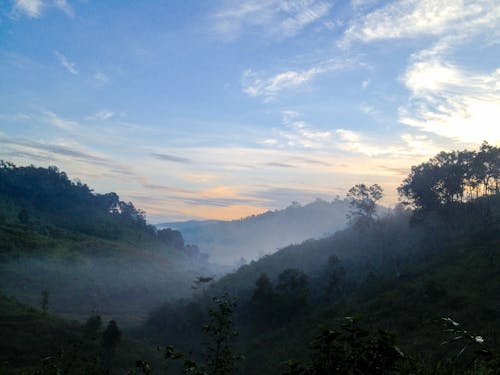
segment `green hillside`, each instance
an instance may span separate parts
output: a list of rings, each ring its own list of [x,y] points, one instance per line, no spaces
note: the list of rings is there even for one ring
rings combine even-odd
[[[39,307],[40,295],[45,289],[49,294],[49,310],[67,317],[82,320],[95,310],[107,318],[119,320],[123,324],[134,324],[146,318],[148,311],[167,299],[184,297],[191,294],[191,284],[197,275],[215,271],[194,245],[185,245],[180,232],[169,230],[158,230],[146,222],[145,213],[128,202],[121,201],[116,193],[96,194],[85,183],[71,181],[64,172],[60,172],[57,168],[19,167],[9,163],[0,162],[0,280],[2,292],[32,306]]]
[[[24,305],[12,298],[0,296],[0,330],[2,337],[0,344],[0,374],[32,374],[43,369],[43,359],[47,363],[51,361],[62,369],[67,369],[73,373],[89,374],[94,367],[100,365],[103,357],[103,348],[101,342],[101,338],[104,327],[91,331],[81,324],[73,321],[66,321],[53,315],[44,313],[39,310]],[[121,374],[135,367],[135,361],[139,359],[146,359],[154,363],[160,363],[160,357],[154,348],[150,348],[144,344],[132,341],[128,339],[123,339],[118,342],[112,361],[113,365],[113,374]]]

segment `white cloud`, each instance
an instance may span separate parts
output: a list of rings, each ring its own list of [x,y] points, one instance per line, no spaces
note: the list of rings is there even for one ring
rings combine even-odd
[[[493,0],[404,0],[391,3],[370,13],[363,17],[355,20],[346,31],[343,43],[348,43],[354,40],[360,40],[366,42],[383,39],[406,38],[424,35],[441,35],[451,32],[470,35],[478,30],[488,27],[493,27],[497,24],[500,13],[500,2]]]
[[[318,75],[337,70],[344,69],[352,65],[352,61],[338,61],[333,59],[320,62],[306,70],[290,70],[276,74],[266,78],[261,78],[261,76],[251,70],[247,70],[243,73],[242,82],[242,86],[243,92],[250,96],[255,97],[261,96],[267,101],[273,100],[279,92],[289,89],[297,88],[306,84]]]
[[[275,136],[274,138],[267,138],[258,142],[259,144],[267,146],[272,146],[280,148],[319,149],[324,149],[328,147],[332,135],[330,131],[317,130],[305,122],[297,119],[300,115],[299,113],[292,111],[282,111],[282,123],[283,127],[280,129],[273,129]]]
[[[43,9],[45,4],[42,0],[14,0],[14,7],[15,11],[22,13],[31,18],[39,18],[42,14]]]
[[[102,110],[87,118],[94,120],[99,120],[104,121],[109,119],[115,116],[115,113],[111,111],[107,110]]]
[[[74,10],[70,5],[67,0],[14,0],[14,4],[13,9],[14,14],[23,14],[28,17],[33,18],[40,18],[43,14],[44,10],[48,7],[53,7],[67,14],[68,16],[73,17],[74,15]]]
[[[330,2],[317,0],[303,0],[299,1],[285,0],[254,0],[246,1],[228,2],[226,6],[215,14],[213,18],[213,27],[216,33],[227,40],[231,40],[237,38],[245,29],[257,29],[262,32],[262,30],[267,34],[276,35],[280,37],[287,37],[292,36],[300,32],[303,28],[328,15],[332,5]]]
[[[399,140],[389,145],[381,142],[368,139],[360,133],[344,129],[337,129],[335,133],[338,139],[336,146],[341,149],[346,151],[371,157],[383,156],[396,158],[412,156],[427,157],[437,154],[441,148],[435,145],[433,141],[428,136],[424,135],[403,134],[399,136]]]
[[[109,77],[105,74],[101,72],[96,72],[94,75],[94,79],[103,84],[107,84],[111,82],[110,81]]]
[[[480,73],[468,71],[452,65],[437,60],[431,61],[418,61],[409,67],[404,77],[404,83],[411,93],[408,104],[400,108],[400,122],[418,129],[463,142],[473,142],[477,143],[486,140],[496,142],[500,141],[500,127],[497,122],[500,117],[500,68],[490,73]]]
[[[431,36],[430,41],[432,45],[411,55],[405,72],[401,80],[410,93],[407,103],[399,107],[399,121],[403,124],[458,142],[467,143],[476,143],[486,139],[492,142],[500,141],[500,128],[497,123],[500,113],[500,71],[499,66],[489,71],[481,71],[476,68],[461,66],[453,61],[464,61],[463,52],[471,42],[477,40],[482,46],[491,48],[500,42],[500,2],[493,0],[404,0],[392,2],[354,20],[346,31],[340,44],[346,46],[355,41],[370,42],[374,41],[407,38],[419,38],[424,43],[429,40],[420,37]]]
[[[66,0],[54,0],[53,2],[54,6],[68,15],[68,16],[73,17],[74,15],[74,11],[73,9]]]
[[[78,127],[78,124],[74,121],[62,118],[55,113],[50,111],[45,111],[43,116],[42,121],[57,128],[65,130],[73,130]]]
[[[72,62],[69,61],[66,56],[65,56],[61,53],[57,51],[54,52],[54,53],[58,60],[61,66],[66,69],[66,70],[72,74],[76,75],[80,74],[76,68],[76,64]]]

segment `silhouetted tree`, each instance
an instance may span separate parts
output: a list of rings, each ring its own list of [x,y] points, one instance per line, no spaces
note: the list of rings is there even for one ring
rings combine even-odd
[[[162,229],[157,232],[157,236],[159,240],[167,245],[179,250],[184,249],[185,243],[184,244],[184,239],[182,235],[179,231],[168,228],[164,229]]]
[[[274,292],[272,283],[267,274],[263,273],[256,282],[256,287],[251,297],[249,306],[252,314],[252,318],[256,321],[258,325],[268,325],[274,321],[276,298],[276,293]]]
[[[95,335],[101,328],[102,324],[102,320],[100,316],[101,315],[93,315],[89,317],[85,323],[84,328],[86,332],[90,335]]]
[[[474,199],[482,195],[495,194],[499,192],[500,172],[500,148],[490,145],[484,141],[478,152],[465,150],[461,151],[442,152],[424,163],[412,167],[409,175],[398,188],[398,192],[404,203],[410,204],[419,209],[426,210],[436,210],[442,206]]]
[[[288,320],[294,315],[304,310],[308,306],[309,288],[309,277],[298,269],[286,269],[279,274],[275,288],[278,293],[279,299],[279,306],[277,310],[279,310],[283,319]]]
[[[377,184],[367,186],[364,184],[357,184],[348,191],[347,196],[350,200],[351,211],[347,216],[356,223],[372,223],[376,215],[376,203],[383,197],[383,189]]]
[[[122,333],[117,324],[115,320],[110,320],[107,327],[102,334],[101,341],[102,346],[104,350],[103,361],[103,368],[108,372],[111,367],[111,362],[114,356],[116,348],[118,344],[121,339]]]
[[[327,297],[330,300],[336,296],[340,296],[342,293],[342,283],[345,277],[345,270],[337,256],[333,255],[328,258],[328,260],[326,269],[327,285],[326,291]]]

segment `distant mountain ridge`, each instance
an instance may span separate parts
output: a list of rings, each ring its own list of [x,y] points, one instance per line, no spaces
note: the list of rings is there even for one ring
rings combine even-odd
[[[162,223],[155,225],[159,228],[172,228],[181,232],[186,242],[197,244],[203,252],[209,253],[211,261],[227,264],[233,264],[242,263],[241,258],[252,260],[293,243],[299,243],[310,238],[321,238],[331,234],[344,227],[346,223],[346,215],[349,210],[349,201],[340,199],[329,202],[321,199],[317,199],[305,205],[295,203],[281,210],[269,211],[262,214],[250,216],[239,220],[227,221],[212,220]]]

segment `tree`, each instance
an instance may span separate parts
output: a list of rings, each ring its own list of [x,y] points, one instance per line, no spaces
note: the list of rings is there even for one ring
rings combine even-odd
[[[184,249],[185,244],[184,239],[181,232],[179,231],[167,228],[157,231],[157,236],[158,240],[175,249],[181,250]]]
[[[93,315],[89,317],[84,326],[84,330],[90,335],[94,335],[95,334],[101,329],[102,324],[102,320],[100,316],[101,315]]]
[[[101,344],[104,350],[103,365],[107,372],[111,367],[111,362],[114,356],[116,348],[118,344],[121,339],[122,333],[117,324],[115,320],[111,320],[105,330],[102,334],[101,340]]]
[[[436,210],[443,206],[447,206],[457,202],[469,201],[477,198],[481,195],[495,194],[499,192],[500,172],[500,148],[489,145],[486,141],[482,143],[478,152],[465,150],[461,151],[441,152],[426,162],[411,168],[411,172],[398,188],[398,192],[403,202],[424,211]]]
[[[350,200],[351,211],[347,216],[356,223],[368,223],[372,222],[376,216],[376,204],[383,196],[383,190],[377,183],[370,186],[363,184],[357,184],[348,191],[347,196]]]
[[[298,269],[286,269],[279,274],[275,289],[278,293],[278,297],[279,305],[277,309],[284,320],[291,319],[292,316],[304,310],[308,306],[309,290],[309,277]]]
[[[205,354],[205,364],[200,364],[189,358],[183,353],[179,352],[175,352],[172,346],[165,347],[165,359],[183,360],[183,373],[195,375],[229,375],[234,373],[236,364],[242,357],[234,353],[232,346],[232,342],[237,333],[233,325],[233,321],[232,317],[236,306],[235,302],[227,293],[219,297],[212,298],[213,307],[209,309],[209,322],[202,328],[209,339],[205,344],[206,349]],[[143,369],[147,363],[141,361],[137,363],[137,367]]]
[[[345,270],[337,256],[333,255],[328,258],[326,270],[327,285],[326,290],[326,294],[328,299],[332,299],[335,295],[337,296],[341,295],[342,291],[342,283],[345,277]]]
[[[298,375],[355,374],[392,375],[399,373],[396,368],[405,357],[396,345],[396,337],[385,330],[368,330],[359,325],[360,317],[347,317],[339,330],[324,328],[311,344],[311,362],[305,366],[293,361],[289,361],[288,374]]]
[[[44,313],[46,313],[48,309],[49,299],[49,291],[47,290],[43,290],[41,294],[41,308]]]
[[[272,323],[274,320],[276,297],[276,293],[274,292],[272,283],[266,273],[262,273],[255,283],[256,287],[250,300],[250,310],[252,313],[254,320],[260,325],[266,325]]]

